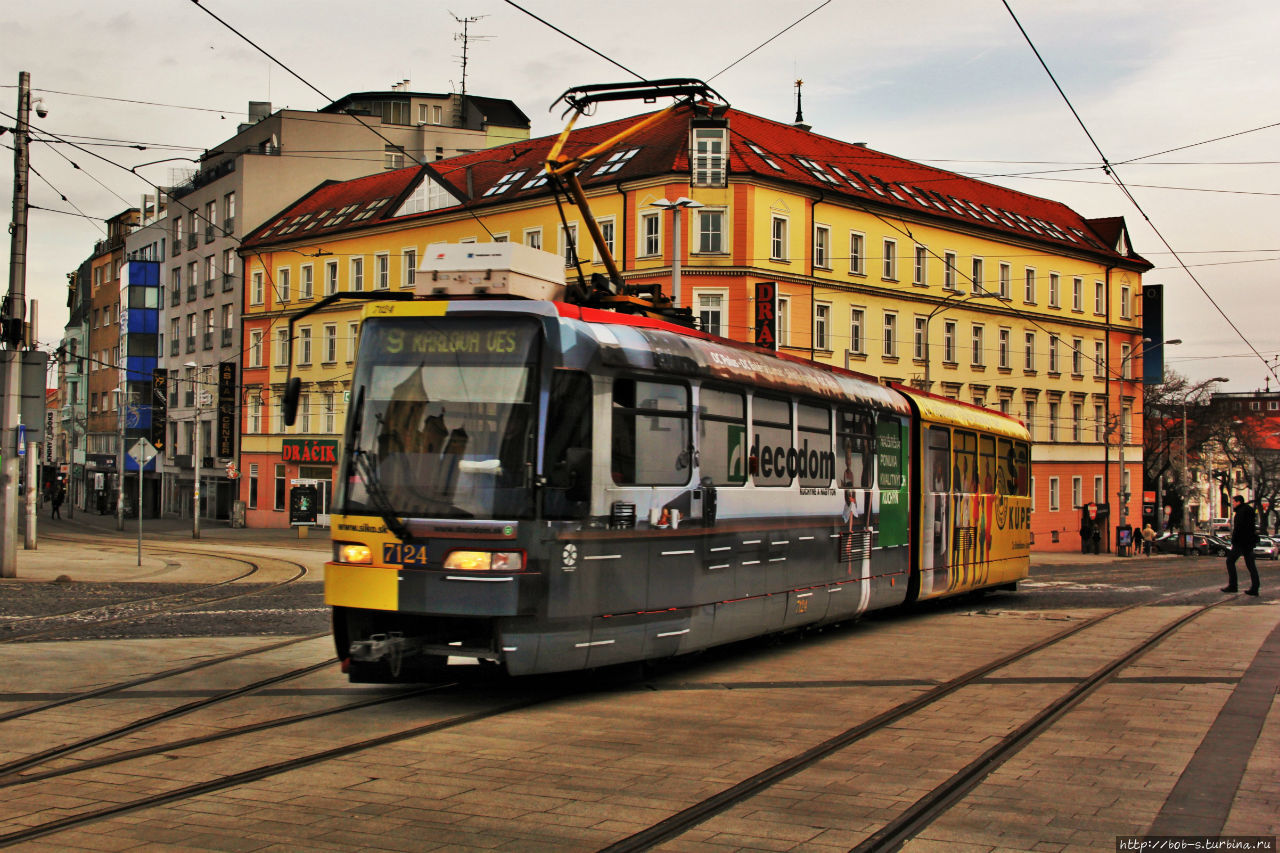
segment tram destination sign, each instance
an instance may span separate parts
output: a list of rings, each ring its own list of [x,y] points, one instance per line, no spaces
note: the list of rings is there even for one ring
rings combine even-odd
[[[423,358],[429,362],[440,357],[453,361],[469,361],[492,364],[509,361],[524,364],[537,328],[531,323],[452,318],[438,324],[429,319],[415,318],[412,322],[384,320],[371,322],[364,357],[373,356],[376,364],[384,357],[394,361]]]

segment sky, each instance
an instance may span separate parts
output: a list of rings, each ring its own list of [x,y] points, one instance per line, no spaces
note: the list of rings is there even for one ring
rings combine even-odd
[[[348,0],[135,0],[128,5],[44,0],[37,4],[6,3],[0,13],[0,125],[13,126],[19,71],[28,71],[49,115],[32,123],[89,150],[37,143],[32,147],[31,205],[28,224],[27,295],[40,301],[39,339],[52,349],[64,332],[66,275],[90,255],[106,219],[139,202],[147,184],[127,167],[162,185],[193,164],[183,159],[141,167],[164,158],[193,157],[232,136],[252,100],[312,111],[350,92],[384,90],[407,78],[413,91],[456,92],[462,83],[459,17],[469,19],[467,92],[513,100],[530,116],[535,137],[560,131],[560,112],[548,108],[564,90],[578,85],[663,77],[704,78],[736,108],[789,123],[795,116],[795,79],[803,79],[804,117],[813,131],[1063,202],[1087,217],[1125,216],[1135,250],[1155,265],[1143,280],[1165,285],[1165,336],[1184,343],[1167,347],[1166,365],[1196,381],[1229,376],[1225,391],[1262,389],[1280,357],[1280,236],[1274,233],[1280,207],[1280,65],[1280,5],[1271,0],[981,0],[770,0],[614,0],[605,3],[580,0],[384,0],[364,12]],[[600,109],[598,121],[644,110],[643,104]],[[12,171],[0,166],[0,197],[12,198]],[[10,245],[3,240],[0,263],[8,276]],[[1103,155],[1127,194],[1102,171]],[[213,15],[274,57],[274,63]],[[122,142],[92,145],[85,136]]]

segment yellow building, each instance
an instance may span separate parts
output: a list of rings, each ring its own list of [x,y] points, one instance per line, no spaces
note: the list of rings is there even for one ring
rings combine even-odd
[[[739,340],[757,340],[767,327],[757,319],[775,313],[777,349],[1022,417],[1034,438],[1034,544],[1038,548],[1079,548],[1082,505],[1115,503],[1120,486],[1118,441],[1126,433],[1125,469],[1140,484],[1141,436],[1137,408],[1142,274],[1151,265],[1132,251],[1122,219],[1088,220],[1062,204],[987,184],[735,110],[711,112],[687,107],[674,111],[595,159],[579,172],[587,197],[626,285],[658,284],[681,306],[689,307],[705,330]],[[359,305],[341,302],[301,321],[293,342],[295,371],[305,382],[307,405],[295,430],[283,431],[278,416],[288,315],[335,291],[396,291],[413,287],[415,266],[433,243],[510,240],[562,254],[572,281],[576,251],[584,276],[605,271],[580,210],[556,195],[541,168],[555,139],[545,138],[316,189],[246,238],[243,251],[246,272],[243,470],[251,525],[287,524],[283,499],[291,479],[324,479],[323,465],[293,459],[310,440],[322,454],[336,453]],[[611,137],[643,116],[574,131],[565,148],[572,155]],[[759,302],[760,283],[775,283],[776,302]]]

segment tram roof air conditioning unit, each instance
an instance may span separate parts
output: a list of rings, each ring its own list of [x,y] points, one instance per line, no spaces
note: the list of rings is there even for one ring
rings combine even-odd
[[[510,296],[539,300],[556,300],[562,298],[565,287],[565,264],[561,256],[510,242],[446,244],[428,249],[419,268],[415,291],[417,296],[468,296],[477,295]]]

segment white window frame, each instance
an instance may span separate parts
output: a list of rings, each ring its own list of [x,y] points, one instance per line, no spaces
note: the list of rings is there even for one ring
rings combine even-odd
[[[600,231],[610,255],[616,259],[616,235],[617,231],[616,218],[612,216],[597,219]],[[599,248],[594,246],[593,240],[594,264],[601,265],[605,262]]]
[[[1078,312],[1083,312],[1083,285],[1084,281],[1082,277],[1073,277],[1073,293],[1072,310]]]
[[[812,319],[813,325],[813,346],[815,350],[827,352],[831,350],[830,331],[831,302],[814,302],[814,314]]]
[[[786,262],[790,259],[789,244],[789,218],[775,213],[771,215],[770,232],[770,261]]]
[[[389,253],[383,252],[375,254],[374,258],[375,262],[375,267],[374,290],[386,290],[390,289],[390,264]]]
[[[919,286],[927,286],[928,282],[928,250],[926,246],[917,243],[914,247],[913,280],[913,284]]]
[[[987,293],[984,278],[984,259],[980,257],[973,257],[971,263],[971,276],[972,292],[977,293]]]
[[[1050,272],[1048,275],[1048,286],[1049,290],[1048,299],[1048,306],[1052,308],[1061,308],[1060,279],[1060,274],[1056,272]]]
[[[831,270],[831,228],[827,225],[814,225],[813,263],[815,268]]]
[[[1031,331],[1024,331],[1024,372],[1034,372],[1037,370],[1036,365],[1037,361],[1036,356],[1036,334]]]
[[[957,268],[958,256],[956,252],[950,251],[944,252],[944,275],[943,286],[945,290],[954,291],[958,289],[957,273]]]
[[[407,288],[416,286],[416,277],[418,262],[418,252],[416,247],[409,247],[402,250],[401,254],[403,266],[402,287]]]
[[[913,356],[915,360],[922,361],[926,359],[928,354],[928,343],[927,339],[928,325],[929,321],[927,317],[919,316],[915,316],[913,326]]]
[[[277,270],[276,287],[277,302],[283,303],[291,301],[291,270],[288,268],[280,268]]]
[[[943,349],[942,360],[944,364],[957,364],[957,348],[958,326],[957,322],[952,320],[945,320],[943,331]]]
[[[898,357],[897,324],[898,315],[896,311],[885,311],[883,315],[883,354],[885,358],[894,358]]]
[[[659,258],[662,254],[662,217],[660,211],[646,211],[640,215],[637,232],[637,256],[644,258]]]
[[[884,238],[882,246],[883,253],[882,258],[882,278],[891,281],[897,281],[897,241],[889,238]]]
[[[1000,299],[1011,299],[1011,265],[1007,263],[1000,263],[999,268],[999,274],[998,291]]]
[[[1120,318],[1127,320],[1132,319],[1131,291],[1129,285],[1121,285],[1120,290]]]
[[[325,267],[325,296],[331,295],[337,292],[339,288],[339,276],[338,272],[339,268],[338,261],[335,260],[326,262]]]
[[[971,364],[975,367],[985,367],[985,327],[980,324],[973,324],[971,328]]]
[[[542,250],[542,227],[523,228],[522,237],[522,241],[525,246],[536,249]]]
[[[575,260],[581,261],[578,239],[579,230],[577,220],[560,225],[557,230],[559,242],[558,251],[562,258],[566,268],[571,268],[575,266]]]
[[[790,331],[790,321],[791,317],[790,306],[790,297],[779,295],[777,299],[777,339],[779,348],[790,345],[791,341]]]
[[[357,256],[350,259],[350,289],[353,291],[363,291],[364,285],[364,265],[362,256]]]
[[[855,231],[849,231],[849,273],[855,275],[865,275],[866,247],[866,238],[864,233]]]
[[[256,368],[263,366],[263,351],[264,329],[251,329],[250,334],[249,357],[249,366]]]
[[[1003,327],[998,330],[998,368],[1007,370],[1011,368],[1011,328]]]
[[[850,343],[849,350],[852,355],[866,355],[866,308],[858,306],[851,306],[850,317]]]
[[[250,299],[251,305],[260,305],[264,304],[265,294],[264,271],[255,271],[252,276]]]
[[[322,352],[322,364],[334,364],[337,360],[337,324],[331,323],[323,325]]]
[[[1024,302],[1027,304],[1037,304],[1037,273],[1035,268],[1031,267],[1024,267]]]
[[[727,338],[728,323],[729,295],[730,291],[726,288],[694,288],[691,292],[691,303],[694,313],[701,323],[703,315],[703,298],[713,298],[719,301],[717,305],[707,307],[707,311],[718,317],[713,329],[703,325],[699,327],[705,332]]]
[[[312,264],[305,264],[300,267],[299,300],[308,300],[314,298],[314,268]]]

